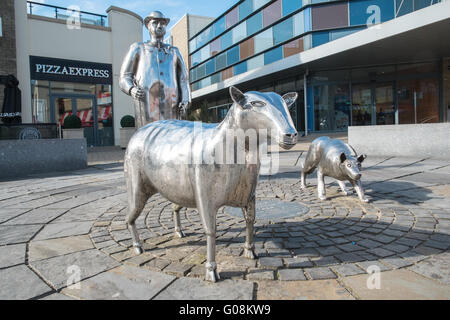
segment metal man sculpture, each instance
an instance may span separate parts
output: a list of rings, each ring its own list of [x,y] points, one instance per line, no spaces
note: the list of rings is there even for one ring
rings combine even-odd
[[[153,11],[143,22],[150,32],[151,41],[132,44],[124,59],[120,73],[120,87],[123,92],[132,96],[134,102],[136,122],[138,128],[154,121],[180,118],[185,115],[191,100],[187,69],[180,53],[176,47],[163,43],[163,38],[166,32],[166,27],[170,20],[158,11]]]
[[[348,192],[345,187],[345,180],[348,180],[353,186],[362,202],[369,202],[364,193],[360,179],[361,175],[360,171],[362,162],[366,159],[366,155],[357,156],[356,151],[349,145],[337,139],[331,139],[328,137],[320,137],[313,141],[309,148],[301,174],[301,188],[307,188],[305,183],[306,175],[312,173],[317,167],[318,189],[318,196],[320,200],[326,200],[326,194],[324,177],[329,176],[337,179],[342,192],[348,196]]]
[[[244,162],[235,164],[210,163],[208,159],[214,158],[215,152],[225,145],[227,134],[242,129],[245,133],[249,129],[257,134],[263,130],[268,130],[269,136],[284,149],[291,149],[297,143],[297,131],[294,126],[287,107],[295,102],[297,93],[288,93],[282,97],[275,93],[248,92],[244,94],[232,86],[230,92],[233,103],[225,119],[219,124],[207,124],[184,121],[158,121],[139,129],[131,139],[126,152],[124,167],[128,193],[129,210],[127,221],[137,253],[141,253],[142,249],[135,222],[141,213],[148,199],[154,194],[158,192],[168,200],[180,206],[198,209],[207,237],[207,250],[206,279],[214,282],[219,279],[215,259],[216,237],[216,215],[219,208],[225,206],[242,207],[246,224],[246,239],[244,255],[248,258],[255,259],[253,239],[255,215],[255,193],[260,167],[260,153],[258,144],[253,148],[242,149]],[[175,232],[182,230],[179,218],[174,217]],[[192,156],[199,157],[198,161],[192,161]],[[200,131],[197,126],[202,126]]]

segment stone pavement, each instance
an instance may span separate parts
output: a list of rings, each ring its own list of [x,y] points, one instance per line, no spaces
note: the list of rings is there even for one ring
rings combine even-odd
[[[115,163],[92,166],[85,170],[63,173],[30,176],[22,179],[0,182],[0,299],[303,299],[450,299],[450,162],[431,159],[369,158],[364,162],[363,181],[367,195],[372,201],[368,204],[360,203],[355,193],[343,196],[332,179],[326,179],[328,201],[317,200],[315,176],[310,176],[308,190],[302,191],[299,186],[299,173],[304,154],[299,150],[281,153],[280,174],[261,176],[257,191],[256,251],[259,258],[253,261],[242,257],[242,246],[245,240],[245,223],[238,210],[223,207],[218,213],[217,263],[222,280],[215,284],[204,282],[205,238],[199,215],[194,209],[183,209],[181,221],[187,238],[174,238],[170,203],[157,194],[150,199],[137,223],[140,235],[145,244],[145,253],[137,256],[130,250],[131,240],[125,222],[127,208],[122,163]],[[379,289],[368,289],[369,271],[374,268],[381,272]]]

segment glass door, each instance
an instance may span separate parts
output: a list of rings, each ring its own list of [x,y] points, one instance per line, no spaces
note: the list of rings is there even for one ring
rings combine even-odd
[[[353,85],[352,88],[352,126],[363,126],[372,125],[373,111],[373,92],[371,84],[360,84],[358,85]]]
[[[390,83],[386,84],[375,84],[375,107],[376,125],[391,125],[395,124],[395,107],[394,96],[393,85],[394,84]]]

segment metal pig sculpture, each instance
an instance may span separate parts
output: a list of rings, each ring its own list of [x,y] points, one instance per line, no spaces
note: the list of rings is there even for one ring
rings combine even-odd
[[[328,137],[320,137],[313,141],[309,148],[301,174],[301,188],[306,188],[305,180],[307,174],[312,173],[317,167],[318,189],[318,197],[322,200],[326,200],[326,195],[324,177],[329,176],[337,179],[339,185],[342,191],[345,195],[349,194],[345,187],[345,180],[348,180],[353,186],[362,202],[369,202],[364,193],[360,179],[361,175],[360,171],[362,163],[367,156],[363,154],[358,157],[354,149],[349,145],[337,139],[332,139]]]
[[[160,121],[151,123],[139,129],[131,139],[126,152],[124,167],[128,194],[129,210],[127,221],[137,253],[141,253],[142,249],[135,223],[149,198],[157,192],[175,204],[174,215],[175,232],[182,237],[179,215],[179,207],[198,208],[207,238],[206,280],[215,282],[219,277],[215,260],[216,242],[216,215],[219,208],[223,206],[242,207],[246,224],[245,257],[254,259],[253,229],[255,218],[255,194],[260,168],[259,144],[254,148],[245,148],[244,163],[230,164],[208,164],[207,158],[215,157],[214,153],[223,145],[230,130],[253,130],[257,133],[263,129],[268,130],[268,136],[286,150],[291,148],[297,143],[297,133],[287,108],[294,103],[297,97],[297,93],[288,93],[282,97],[275,93],[248,92],[244,94],[232,86],[230,92],[233,103],[225,119],[219,124],[202,124],[186,121]],[[200,163],[191,161],[191,156],[198,157],[206,161]],[[201,135],[198,131],[197,125],[201,126]]]

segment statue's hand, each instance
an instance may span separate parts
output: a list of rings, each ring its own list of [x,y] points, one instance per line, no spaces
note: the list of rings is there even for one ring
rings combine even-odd
[[[133,87],[130,92],[131,96],[134,98],[132,99],[140,100],[144,100],[145,98],[145,92],[142,88],[138,87]]]

